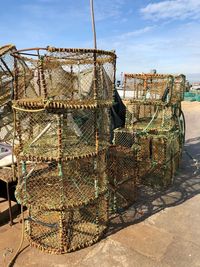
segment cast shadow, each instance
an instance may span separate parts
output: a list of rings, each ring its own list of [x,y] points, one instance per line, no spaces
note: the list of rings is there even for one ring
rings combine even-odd
[[[200,193],[200,137],[196,138],[188,139],[185,144],[184,148],[181,162],[180,167],[174,179],[173,185],[163,190],[150,188],[150,187],[141,185],[138,189],[138,195],[137,200],[131,207],[124,211],[113,216],[110,221],[110,226],[108,231],[107,236],[112,234],[124,228],[129,226],[143,221],[149,217],[167,208],[176,206],[181,204],[190,199],[196,195]]]

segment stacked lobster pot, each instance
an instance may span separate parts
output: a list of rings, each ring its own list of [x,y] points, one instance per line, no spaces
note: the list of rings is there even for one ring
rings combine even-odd
[[[26,220],[26,234],[31,244],[50,253],[59,254],[69,252],[96,242],[106,230],[108,219],[108,187],[106,171],[106,154],[109,146],[110,130],[110,121],[109,110],[111,106],[114,86],[116,55],[112,52],[89,49],[60,49],[51,47],[17,51],[14,55],[15,61],[15,98],[13,105],[15,116],[16,134],[20,142],[14,146],[18,164],[18,183],[16,194],[18,201],[28,208],[28,216]]]
[[[7,45],[0,47],[0,175],[0,179],[9,182],[12,178],[12,170],[11,166],[14,160],[12,157],[12,153],[13,131],[13,122],[12,101],[13,93],[14,71],[14,60],[12,54],[16,49],[14,45]],[[8,179],[9,176],[9,181]]]
[[[185,80],[185,76],[181,75],[177,76],[157,74],[125,74],[124,82],[123,101],[126,107],[126,122],[124,128],[115,129],[114,140],[114,144],[131,150],[134,155],[133,159],[137,161],[135,164],[137,169],[136,173],[137,177],[136,180],[142,183],[154,186],[168,186],[173,180],[174,175],[178,168],[184,137],[184,119],[180,104],[183,99]]]

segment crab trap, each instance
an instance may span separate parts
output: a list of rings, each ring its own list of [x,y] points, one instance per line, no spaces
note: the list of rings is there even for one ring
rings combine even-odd
[[[115,59],[116,57],[113,52],[91,49],[70,49],[47,47],[48,48],[34,49],[26,49],[18,51],[14,53],[15,63],[16,83],[15,100],[16,100],[27,105],[40,106],[44,105],[50,107],[65,107],[66,101],[72,104],[96,105],[95,99],[103,103],[107,103],[112,100],[114,85]]]
[[[89,49],[58,49],[49,47],[45,49],[26,50],[14,52],[15,68],[15,85],[13,106],[15,117],[15,128],[18,142],[15,146],[15,152],[18,162],[18,183],[16,194],[18,201],[28,208],[28,217],[26,221],[26,234],[31,244],[50,253],[59,254],[69,252],[96,242],[106,230],[108,219],[108,182],[106,168],[106,154],[109,146],[110,132],[110,116],[109,109],[112,103],[115,74],[115,53]]]
[[[106,171],[105,150],[93,156],[89,156],[65,161],[27,161],[19,156],[18,173],[18,183],[16,191],[16,196],[19,202],[28,208],[28,217],[26,221],[26,233],[31,244],[46,251],[58,254],[72,251],[91,244],[99,239],[106,229],[108,218],[108,191]]]

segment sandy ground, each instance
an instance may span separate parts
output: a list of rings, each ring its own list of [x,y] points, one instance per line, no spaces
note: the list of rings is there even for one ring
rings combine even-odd
[[[144,188],[140,189],[140,196],[138,200],[130,209],[111,221],[110,229],[106,237],[96,244],[90,247],[71,253],[64,255],[51,255],[41,252],[36,249],[29,247],[27,241],[24,240],[23,249],[17,258],[14,267],[62,267],[66,266],[85,267],[148,267],[195,267],[200,266],[200,215],[199,211],[200,195],[200,171],[194,161],[184,152],[180,169],[173,186],[164,191],[157,191]],[[185,114],[187,124],[186,141],[185,148],[195,159],[200,160],[200,103],[196,102],[183,102],[182,106]],[[14,254],[20,241],[21,235],[21,225],[18,218],[15,219],[16,224],[11,227],[7,224],[0,226],[0,266],[4,266]]]

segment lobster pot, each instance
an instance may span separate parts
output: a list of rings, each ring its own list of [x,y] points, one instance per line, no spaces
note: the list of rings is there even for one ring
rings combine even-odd
[[[112,101],[112,98],[114,86],[114,79],[116,55],[112,52],[92,49],[80,49],[60,48],[48,47],[41,49],[32,49],[23,50],[22,52],[18,51],[14,54],[16,64],[15,73],[16,78],[15,95],[15,99],[18,100],[28,102],[34,101],[35,106],[43,104],[43,100],[49,100],[46,104],[51,106],[54,103],[62,103],[69,102],[72,104],[82,103],[82,101],[87,104],[94,103],[95,100],[106,102]]]
[[[162,129],[169,130],[175,126],[175,124],[173,116],[173,111],[172,106],[168,106],[164,103],[154,104],[148,102],[134,101],[124,101],[126,108],[126,120],[125,124],[127,128],[131,128],[134,131],[141,131],[145,129],[146,128],[149,130],[156,130],[161,131]]]
[[[175,76],[174,79],[173,88],[173,92],[171,102],[174,104],[180,104],[180,102],[184,100],[184,94],[186,90],[186,78],[185,76],[181,74],[182,75]]]
[[[153,74],[149,73],[151,74],[125,74],[124,79],[124,89],[123,98],[125,99],[142,100],[146,100],[150,102],[158,102],[160,101],[165,102],[170,100],[172,93],[173,82],[172,77],[171,75]]]
[[[109,192],[110,196],[109,201],[110,201],[109,205],[111,213],[121,211],[129,206],[133,204],[136,198],[137,180],[138,180],[137,169],[136,153],[130,149],[125,147],[119,146],[113,146],[108,150],[107,163],[107,167],[109,186]]]
[[[135,135],[134,131],[130,128],[118,128],[114,130],[114,133],[113,144],[117,146],[121,146],[125,148],[131,148],[135,141]]]
[[[13,140],[13,133],[14,129],[13,120],[13,115],[12,108],[10,103],[8,103],[1,106],[0,107],[0,144],[11,147]]]
[[[152,186],[167,186],[172,183],[174,175],[179,165],[180,155],[180,151],[179,138],[178,133],[174,132],[169,132],[164,135],[161,133],[160,135],[156,134],[152,134],[142,135],[138,137],[138,141],[137,143],[139,146],[137,158],[138,162],[138,174],[142,183],[148,184]]]
[[[13,90],[14,72],[14,59],[11,54],[12,53],[15,51],[16,51],[16,49],[14,45],[7,45],[0,47],[0,106],[1,106],[7,103],[12,100],[13,94]]]
[[[33,161],[27,161],[26,158],[18,158],[19,162],[19,167],[18,174],[19,180],[16,191],[16,197],[20,203],[28,207],[28,217],[26,221],[26,233],[31,244],[45,251],[58,254],[72,251],[82,247],[87,246],[97,241],[102,235],[106,229],[108,220],[108,205],[107,200],[108,194],[106,174],[106,168],[105,151],[93,156],[58,162],[54,161],[43,162]]]
[[[109,109],[106,107],[97,108],[69,109],[64,110],[58,109],[53,109],[37,110],[25,108],[20,108],[20,106],[14,106],[16,114],[17,128],[17,133],[19,137],[19,143],[15,148],[16,154],[22,156],[27,156],[30,160],[34,159],[41,160],[51,160],[59,158],[66,159],[76,157],[80,157],[93,154],[108,147],[110,135],[109,129],[110,121]]]

